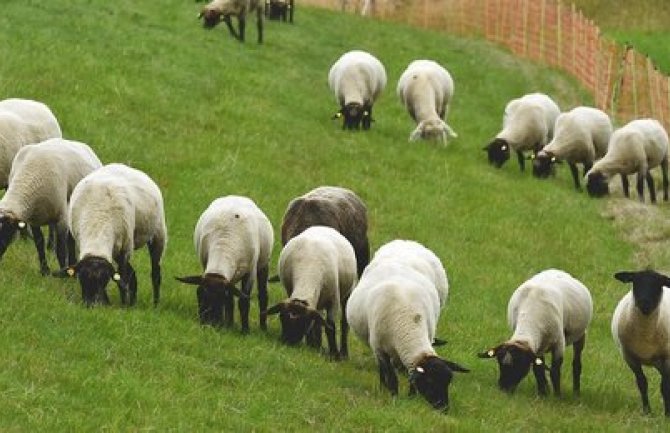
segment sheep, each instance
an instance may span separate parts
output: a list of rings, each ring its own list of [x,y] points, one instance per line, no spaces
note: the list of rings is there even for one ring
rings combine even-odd
[[[349,356],[347,343],[348,325],[344,312],[346,303],[352,289],[358,281],[355,254],[350,242],[335,229],[324,226],[312,226],[288,241],[282,250],[279,259],[279,270],[280,278],[289,298],[268,309],[267,314],[279,314],[282,327],[282,340],[290,345],[298,344],[307,333],[307,343],[314,347],[321,348],[321,326],[325,326],[330,359],[345,359]],[[339,313],[341,323],[340,350],[338,351],[336,340],[335,319]],[[327,314],[325,321],[318,312],[325,309]]]
[[[367,210],[365,205],[359,197],[352,191],[346,188],[331,186],[322,186],[312,190],[305,194],[292,200],[288,205],[283,217],[281,229],[281,242],[283,247],[292,238],[311,226],[316,225],[322,225],[334,228],[342,234],[352,245],[355,251],[357,266],[357,274],[359,278],[369,261],[369,243],[367,235]]]
[[[377,359],[380,383],[394,395],[398,394],[398,381],[394,367],[407,370],[411,395],[418,391],[435,409],[447,410],[449,403],[448,388],[455,372],[470,372],[467,368],[439,357],[432,346],[442,304],[438,287],[447,288],[446,271],[436,272],[435,264],[442,267],[435,255],[426,252],[420,244],[394,241],[381,247],[375,255],[350,295],[346,308],[347,319],[354,333],[370,348]]]
[[[489,163],[500,169],[510,157],[511,149],[516,152],[521,171],[525,171],[525,162],[524,151],[532,151],[536,153],[552,140],[555,122],[560,113],[560,107],[548,96],[541,93],[532,93],[511,101],[506,105],[503,117],[503,129],[498,133],[493,141],[482,149],[487,152]]]
[[[69,276],[78,278],[81,287],[83,301],[88,307],[98,303],[106,305],[110,303],[105,289],[111,278],[119,287],[121,303],[132,305],[136,304],[137,280],[135,272],[130,262],[133,251],[146,245],[150,256],[154,307],[159,303],[161,278],[161,260],[167,241],[167,233],[162,194],[156,183],[144,172],[120,163],[113,163],[104,166],[89,174],[77,184],[72,194],[68,211],[68,225],[79,249],[78,262],[66,270]],[[118,265],[118,271],[114,270],[113,260]]]
[[[288,18],[289,23],[293,23],[294,9],[294,0],[265,0],[265,4],[264,11],[266,19],[275,20],[280,20],[286,22]]]
[[[49,108],[44,103],[25,99],[12,98],[0,101],[0,188],[6,189],[8,185],[8,179],[14,157],[20,148],[25,145],[38,143],[53,138],[61,138],[62,134],[57,119]]]
[[[608,143],[613,129],[610,117],[604,111],[590,107],[577,107],[568,112],[560,114],[556,120],[554,138],[541,150],[533,157],[533,175],[539,178],[547,178],[553,171],[553,165],[563,160],[567,161],[573,178],[575,189],[582,190],[578,174],[577,163],[583,164],[584,175],[590,170],[595,160],[603,157],[607,151]]]
[[[650,118],[634,120],[614,131],[610,139],[607,153],[586,173],[587,191],[591,197],[602,197],[609,193],[609,181],[613,175],[620,174],[625,197],[629,197],[629,187],[627,175],[637,173],[637,189],[639,200],[644,202],[644,181],[646,177],[651,203],[656,203],[656,195],[654,181],[649,171],[660,164],[662,172],[664,200],[668,201],[668,135],[663,126],[657,120]]]
[[[53,138],[37,144],[24,145],[17,153],[9,177],[9,187],[0,201],[0,257],[5,253],[17,230],[30,226],[32,231],[42,275],[48,275],[50,271],[46,260],[44,239],[40,227],[44,225],[54,226],[56,230],[56,253],[61,270],[74,261],[74,250],[72,239],[68,235],[67,216],[68,202],[75,186],[84,177],[102,165],[98,158],[87,144],[60,138]]]
[[[456,138],[457,134],[446,122],[450,104],[454,94],[454,82],[448,71],[436,62],[431,60],[413,60],[402,74],[397,84],[396,93],[412,118],[417,124],[416,129],[410,134],[409,141],[415,141],[419,139],[441,139],[443,144],[447,145],[447,136]]]
[[[518,287],[510,298],[507,313],[508,322],[513,334],[508,341],[477,355],[481,358],[497,358],[500,372],[498,383],[500,389],[509,393],[513,392],[532,367],[539,394],[544,397],[548,393],[545,369],[544,353],[548,351],[552,352],[552,364],[549,370],[554,393],[560,395],[560,378],[564,352],[567,345],[573,345],[574,353],[572,366],[573,376],[573,394],[578,395],[580,391],[581,363],[581,356],[585,345],[586,331],[593,314],[592,298],[586,286],[566,272],[554,269],[550,269],[538,273]]]
[[[248,197],[229,195],[215,199],[201,215],[195,227],[194,238],[195,249],[204,271],[202,275],[183,277],[177,277],[178,281],[198,286],[197,295],[200,323],[218,326],[225,323],[227,327],[233,326],[234,296],[238,296],[238,304],[241,320],[242,332],[249,333],[250,296],[254,284],[257,280],[259,308],[261,312],[266,311],[268,302],[267,285],[269,264],[274,238],[272,225],[260,208]],[[263,331],[267,330],[265,314],[260,314],[260,327]],[[234,286],[241,280],[241,290]]]
[[[670,341],[668,337],[670,333],[670,278],[653,270],[645,270],[634,272],[618,272],[613,276],[621,282],[634,284],[632,290],[625,295],[618,304],[612,317],[611,330],[614,339],[625,361],[635,375],[642,402],[644,413],[649,414],[651,410],[649,402],[647,380],[642,369],[642,365],[655,367],[661,375],[661,391],[666,417],[670,417]]]
[[[362,125],[363,131],[371,128],[373,106],[386,86],[387,78],[384,66],[378,59],[369,53],[358,50],[353,50],[342,55],[332,66],[329,71],[328,78],[329,86],[340,106],[340,110],[334,115],[332,119],[343,118],[343,129],[359,129]]]
[[[256,17],[258,40],[259,45],[263,42],[263,7],[260,0],[212,0],[210,3],[203,7],[197,18],[203,18],[203,27],[207,29],[212,29],[223,20],[232,36],[241,42],[245,41],[246,14],[256,13]],[[232,16],[236,16],[238,20],[239,33],[235,31],[230,18]]]

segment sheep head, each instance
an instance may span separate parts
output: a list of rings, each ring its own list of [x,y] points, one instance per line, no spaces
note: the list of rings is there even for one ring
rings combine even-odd
[[[18,230],[26,229],[26,223],[20,220],[11,212],[0,213],[0,257],[2,257],[13,240]]]
[[[368,129],[371,121],[371,114],[369,109],[364,105],[355,102],[351,102],[343,106],[333,117],[333,119],[343,118],[343,129],[354,130],[360,129],[361,123],[362,121],[364,125],[364,129]],[[365,128],[366,124],[368,128]]]
[[[510,158],[510,146],[508,142],[503,139],[497,138],[482,149],[488,152],[488,159],[489,163],[497,168],[501,168],[504,163]]]
[[[414,367],[409,369],[409,379],[410,383],[435,409],[442,410],[448,410],[449,398],[448,389],[453,377],[453,372],[469,372],[470,370],[456,363],[442,359],[436,356],[426,356],[417,363]]]
[[[176,277],[177,280],[184,283],[197,286],[198,311],[201,324],[208,325],[219,326],[223,324],[224,316],[224,306],[227,306],[229,311],[232,311],[234,296],[242,296],[239,290],[222,275],[214,273],[205,273],[207,274],[184,277]],[[232,317],[228,317],[226,323],[232,326]]]
[[[96,304],[108,305],[110,302],[106,291],[106,287],[110,280],[114,280],[122,291],[125,289],[125,283],[121,278],[120,274],[116,271],[111,263],[102,257],[91,256],[87,256],[74,265],[59,272],[65,275],[78,278],[82,291],[82,299],[85,305],[90,307]]]
[[[203,27],[210,29],[214,27],[220,23],[222,19],[223,13],[217,9],[210,8],[204,7],[198,16],[198,19],[203,18]]]
[[[499,377],[498,384],[500,389],[509,393],[513,393],[516,389],[518,385],[529,372],[531,367],[541,369],[543,375],[545,367],[544,361],[534,353],[526,343],[514,341],[505,343],[478,354],[479,358],[496,358],[499,365]]]
[[[418,139],[435,140],[440,140],[445,146],[447,143],[447,137],[457,137],[457,134],[440,118],[421,121],[416,128],[410,135],[409,140],[412,141],[417,141]]]
[[[533,167],[532,172],[535,177],[543,179],[548,177],[554,173],[555,164],[560,162],[558,158],[551,152],[542,150],[536,154],[531,155],[532,163]]]
[[[601,197],[606,196],[609,192],[609,179],[604,173],[595,171],[587,173],[586,180],[586,188],[589,196],[594,197]]]
[[[282,330],[282,341],[289,345],[296,345],[307,335],[311,332],[320,332],[321,326],[325,326],[325,321],[321,315],[314,309],[310,307],[306,301],[297,299],[291,299],[279,303],[267,310],[265,314],[270,315],[275,314],[279,314]]]
[[[670,278],[652,270],[645,270],[636,272],[617,272],[614,276],[617,280],[627,283],[633,283],[633,295],[636,307],[645,315],[651,314],[658,306],[662,298],[664,290],[663,287],[670,287]]]

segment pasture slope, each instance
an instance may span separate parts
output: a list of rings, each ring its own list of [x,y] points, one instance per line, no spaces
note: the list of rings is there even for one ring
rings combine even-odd
[[[627,288],[612,278],[614,271],[638,267],[633,248],[601,214],[607,205],[575,192],[565,167],[556,178],[540,183],[511,162],[498,171],[487,165],[482,147],[497,132],[506,100],[538,89],[554,96],[564,108],[591,101],[571,80],[560,74],[519,60],[483,41],[459,39],[431,32],[298,6],[295,25],[267,22],[264,46],[255,44],[255,26],[248,25],[248,43],[239,45],[221,28],[205,32],[195,18],[199,6],[191,1],[3,0],[0,18],[0,98],[19,96],[46,101],[60,119],[65,137],[90,143],[104,162],[123,162],[148,172],[164,192],[169,234],[160,307],[151,307],[148,255],[142,250],[132,258],[139,278],[139,305],[129,309],[118,308],[118,294],[110,287],[114,307],[83,309],[76,281],[40,277],[32,243],[18,240],[3,257],[0,274],[0,432],[79,431],[252,431],[397,432],[492,431],[660,431],[668,428],[662,416],[657,374],[649,375],[653,416],[643,417],[634,380],[616,351],[608,329],[612,311]],[[278,320],[272,320],[267,336],[258,330],[256,303],[252,304],[252,333],[245,337],[236,329],[219,331],[198,326],[194,288],[178,284],[172,277],[200,271],[192,246],[192,230],[199,215],[214,198],[227,194],[250,195],[267,214],[278,233],[282,214],[289,199],[322,184],[343,185],[356,191],[368,205],[373,249],[394,238],[414,239],[434,250],[446,266],[451,284],[450,299],[440,321],[439,335],[450,342],[438,352],[472,369],[471,373],[457,376],[451,388],[450,414],[435,413],[421,398],[407,398],[406,379],[396,400],[379,388],[376,366],[368,350],[351,336],[351,360],[334,364],[304,347],[288,348],[278,343]],[[565,397],[538,399],[533,380],[526,380],[513,397],[497,391],[495,363],[477,359],[475,353],[508,337],[504,312],[509,295],[525,279],[548,266],[565,269],[584,282],[594,293],[595,315],[586,345],[581,399],[571,397],[570,349],[563,370]],[[403,68],[415,58],[434,58],[453,74],[456,90],[449,123],[460,135],[445,148],[433,143],[407,143],[413,124],[393,94]],[[375,109],[376,121],[368,133],[346,133],[330,118],[337,108],[325,82],[329,66],[344,52],[355,47],[371,51],[385,63],[390,83]],[[284,297],[280,285],[270,288],[271,303]],[[272,272],[276,271],[279,243],[275,243]]]

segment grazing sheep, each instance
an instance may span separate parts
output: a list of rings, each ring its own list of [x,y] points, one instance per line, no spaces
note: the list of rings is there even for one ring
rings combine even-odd
[[[220,325],[224,323],[229,327],[233,325],[234,295],[238,297],[238,304],[243,332],[249,332],[249,315],[251,290],[257,280],[259,308],[261,312],[266,312],[268,299],[267,288],[268,268],[274,240],[273,229],[269,220],[253,201],[246,197],[230,195],[215,199],[200,217],[195,228],[194,237],[195,248],[204,271],[202,275],[176,278],[181,282],[198,286],[197,293],[200,320],[202,324]],[[266,330],[266,315],[260,314],[260,329]],[[241,289],[237,289],[235,285],[241,281]]]
[[[75,187],[80,180],[102,165],[95,153],[85,144],[60,138],[53,138],[37,144],[24,145],[17,153],[9,177],[9,187],[0,201],[0,257],[5,253],[17,230],[30,225],[37,252],[42,275],[48,275],[49,269],[46,258],[44,238],[40,227],[44,225],[53,225],[56,230],[56,253],[61,269],[74,262],[74,247],[71,238],[68,234],[67,217],[68,202]]]
[[[197,18],[203,18],[203,26],[208,29],[212,29],[223,20],[232,36],[243,43],[245,39],[246,15],[256,12],[258,41],[259,44],[263,42],[263,8],[260,0],[213,0],[207,5],[203,7]],[[235,30],[231,22],[230,16],[236,16],[238,21],[239,35]]]
[[[633,283],[633,289],[624,296],[617,306],[613,315],[611,327],[613,337],[624,359],[635,375],[642,402],[643,410],[647,414],[651,412],[649,401],[647,380],[642,369],[642,365],[654,366],[662,376],[661,388],[666,418],[670,416],[670,278],[652,270],[634,272],[618,272],[613,276],[618,280],[625,283]]]
[[[606,154],[609,140],[613,130],[612,123],[608,115],[601,110],[590,107],[577,107],[568,112],[560,114],[556,120],[554,137],[547,145],[534,156],[533,163],[533,175],[539,178],[546,178],[553,172],[554,164],[564,160],[568,162],[576,189],[580,190],[581,188],[577,166],[577,162],[583,164],[584,175],[590,170],[595,160],[601,158]]]
[[[167,236],[162,195],[160,189],[152,179],[141,171],[122,164],[114,163],[104,166],[86,176],[75,188],[71,197],[68,218],[70,230],[79,248],[79,261],[67,271],[70,276],[77,276],[80,283],[84,303],[89,306],[96,303],[109,304],[109,299],[105,289],[111,278],[118,284],[122,304],[126,304],[129,291],[129,306],[136,303],[137,281],[135,272],[130,262],[133,251],[146,245],[150,254],[154,305],[158,304],[160,296],[161,272],[161,259],[167,240]],[[118,265],[118,272],[114,270],[113,261]]]
[[[369,129],[373,120],[372,115],[372,107],[387,84],[387,77],[384,67],[380,61],[372,55],[364,51],[354,50],[342,55],[332,66],[329,71],[328,78],[329,87],[340,105],[340,109],[332,119],[343,117],[343,129],[358,129],[361,125],[364,130]]]
[[[62,136],[59,124],[51,110],[43,103],[31,100],[13,98],[0,101],[0,188],[7,189],[8,179],[14,158],[19,149],[26,144],[35,144],[53,138],[61,138]]]
[[[417,124],[416,128],[410,135],[410,142],[420,139],[440,139],[446,146],[447,136],[454,137],[458,136],[446,122],[449,108],[454,92],[454,82],[448,71],[437,63],[431,60],[415,60],[409,64],[399,79],[396,93],[412,118]]]
[[[294,9],[294,0],[265,0],[265,6],[264,10],[266,19],[275,20],[281,20],[285,22],[288,20],[288,22],[293,23]]]
[[[564,271],[552,269],[540,272],[517,288],[510,299],[508,306],[508,323],[513,332],[512,337],[506,342],[479,354],[479,358],[497,358],[500,370],[498,384],[501,389],[507,392],[513,392],[532,367],[536,379],[539,394],[544,396],[548,393],[545,369],[544,353],[548,351],[552,352],[552,364],[550,370],[550,376],[555,395],[560,395],[560,378],[564,352],[566,345],[573,345],[574,355],[572,367],[573,375],[573,391],[577,396],[580,392],[581,356],[585,344],[586,330],[591,320],[593,307],[590,292],[582,283]]]
[[[282,245],[286,245],[289,240],[311,226],[320,225],[331,227],[340,232],[352,245],[356,254],[357,268],[357,274],[359,278],[369,261],[369,243],[367,235],[367,210],[365,205],[359,197],[352,191],[345,188],[330,186],[322,186],[292,200],[289,204],[285,212],[281,229],[281,239]]]
[[[503,129],[498,133],[493,141],[483,148],[488,154],[489,163],[500,169],[510,157],[511,149],[516,152],[521,171],[525,170],[525,162],[524,151],[530,151],[537,152],[553,138],[554,124],[560,113],[560,108],[549,96],[539,93],[533,93],[510,101],[505,108],[503,119]]]
[[[346,309],[347,319],[354,333],[371,348],[378,362],[380,383],[396,396],[398,392],[398,382],[394,367],[408,371],[411,395],[417,391],[436,409],[447,409],[449,402],[448,388],[455,372],[468,372],[469,370],[453,362],[439,358],[432,345],[442,305],[439,287],[447,288],[446,271],[436,272],[433,262],[433,255],[426,254],[419,244],[402,241],[394,241],[380,248],[366,269],[358,284],[351,293]]]
[[[279,258],[279,274],[289,298],[272,307],[267,311],[267,315],[279,313],[282,326],[282,340],[288,344],[298,344],[307,333],[307,343],[314,347],[321,348],[321,326],[325,325],[330,357],[334,359],[348,357],[347,337],[348,325],[344,312],[346,303],[351,292],[357,281],[356,257],[352,245],[338,231],[330,227],[320,226],[312,226],[288,241]],[[340,314],[341,327],[340,350],[338,351],[336,340],[335,319]],[[327,314],[325,321],[318,312],[325,309]]]
[[[656,119],[637,119],[614,131],[610,139],[608,150],[604,157],[595,163],[591,169],[586,173],[587,191],[591,197],[602,197],[609,193],[608,183],[613,175],[617,174],[621,176],[623,190],[625,197],[629,197],[628,174],[637,173],[637,189],[639,200],[644,202],[644,181],[646,177],[651,203],[656,203],[656,195],[654,183],[650,170],[660,165],[662,169],[664,201],[668,201],[668,135],[663,126]]]

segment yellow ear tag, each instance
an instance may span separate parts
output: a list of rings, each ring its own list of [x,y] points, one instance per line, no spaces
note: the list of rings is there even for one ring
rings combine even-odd
[[[119,273],[114,273],[113,277],[112,277],[114,281],[118,281],[117,282],[121,280],[121,277]]]
[[[334,115],[338,118],[340,118],[342,115],[343,114],[339,112]]]
[[[556,162],[556,157],[552,157],[551,160],[551,162]]]
[[[75,274],[75,270],[72,268],[68,268],[66,272],[67,272],[68,276],[73,277]]]
[[[368,111],[364,111],[363,115],[366,116],[370,115],[369,114],[369,112]]]
[[[18,221],[18,228],[23,229],[26,227],[26,223],[24,221],[20,221],[19,223]]]
[[[489,357],[493,357],[495,355],[495,351],[492,349],[487,352],[487,353]]]
[[[543,363],[542,359],[538,358],[536,358],[535,362],[536,366],[537,364],[538,366],[543,364]]]
[[[424,373],[424,369],[421,367],[416,367],[416,371],[420,373]]]
[[[502,146],[501,149],[502,150],[504,151],[507,150],[507,146]]]

